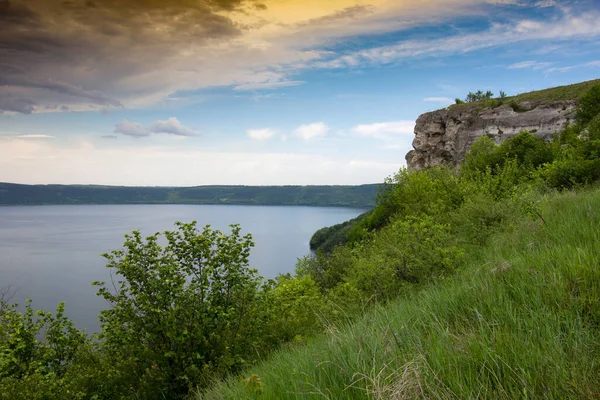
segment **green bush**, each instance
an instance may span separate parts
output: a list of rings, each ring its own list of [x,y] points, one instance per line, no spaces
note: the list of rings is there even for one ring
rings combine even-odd
[[[508,104],[512,109],[513,111],[518,113],[528,111],[520,105],[520,103],[515,100],[511,100]]]
[[[299,277],[283,276],[278,278],[276,283],[270,291],[268,296],[268,301],[264,303],[265,310],[270,317],[266,322],[267,324],[264,328],[265,335],[262,339],[271,348],[276,348],[283,343],[304,341],[306,337],[310,336],[323,330],[324,324],[318,317],[326,314],[326,302],[317,283],[309,275]]]
[[[583,125],[587,124],[600,114],[600,85],[596,85],[589,90],[580,100],[576,113],[576,120],[578,124]]]
[[[315,232],[311,238],[309,244],[311,250],[315,251],[320,250],[326,253],[332,252],[334,248],[345,245],[348,241],[348,234],[355,225],[368,216],[371,212],[369,211],[362,214],[355,218],[333,226],[320,229]]]
[[[314,254],[308,255],[298,260],[296,267],[296,275],[299,277],[310,276],[324,292],[325,291],[332,289],[341,283],[346,273],[353,265],[356,257],[353,251],[348,247],[339,246],[333,249],[332,253],[326,253],[323,251],[318,251]]]
[[[17,311],[18,304],[9,304],[7,300],[8,289],[0,292],[0,398],[13,399],[59,398],[58,392],[65,396],[63,379],[76,359],[79,351],[90,342],[82,331],[75,329],[74,324],[64,315],[65,303],[59,303],[55,314],[41,310],[34,311],[29,300],[27,300],[24,313]]]
[[[189,224],[177,223],[178,230],[164,232],[166,246],[158,245],[158,233],[143,240],[138,231],[126,236],[124,248],[104,255],[108,261],[108,267],[114,270],[119,280],[108,285],[102,282],[94,282],[99,288],[98,294],[106,299],[111,307],[100,314],[102,348],[112,359],[119,360],[137,393],[145,398],[161,398],[165,395],[184,395],[192,386],[246,365],[247,357],[252,356],[252,343],[258,329],[254,320],[258,305],[260,279],[255,270],[248,268],[248,255],[253,244],[250,234],[241,238],[239,226],[233,225],[231,235],[211,230],[209,225],[199,232],[194,223]]]
[[[452,214],[451,221],[452,230],[457,237],[469,244],[481,245],[485,243],[489,236],[502,226],[505,221],[516,218],[518,213],[511,201],[507,199],[503,201],[495,199],[493,195],[489,192],[482,191],[480,192],[474,192],[456,212]]]
[[[383,229],[369,244],[358,248],[359,256],[352,269],[348,270],[345,281],[362,293],[364,298],[371,297],[382,300],[396,297],[407,285],[424,283],[437,276],[448,274],[459,266],[463,255],[462,250],[455,246],[448,225],[436,223],[431,216],[424,215],[419,217],[410,217],[397,220]]]
[[[377,199],[377,207],[368,215],[358,223],[352,227],[348,234],[349,242],[356,242],[363,239],[366,233],[378,230],[384,226],[394,217],[442,214],[457,207],[462,203],[464,194],[461,190],[459,177],[456,172],[444,167],[434,167],[423,171],[410,171],[403,169],[393,176],[387,179],[385,189]]]
[[[514,161],[522,176],[527,177],[531,173],[544,164],[552,162],[555,157],[552,143],[548,143],[526,131],[522,131],[513,137],[496,146],[491,138],[485,137],[481,137],[473,144],[471,149],[466,156],[465,161],[462,166],[462,175],[472,180],[476,175],[484,172],[488,169],[495,175],[500,174],[506,164]]]

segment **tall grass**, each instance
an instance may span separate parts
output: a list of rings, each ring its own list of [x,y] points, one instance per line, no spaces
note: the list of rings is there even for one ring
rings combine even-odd
[[[545,222],[523,218],[508,223],[482,246],[470,248],[465,264],[458,274],[431,284],[414,294],[375,308],[357,322],[329,329],[328,333],[304,345],[283,349],[241,376],[219,383],[209,391],[195,394],[195,399],[416,399],[526,399],[600,399],[600,189],[577,193],[571,192],[553,195],[539,210]]]

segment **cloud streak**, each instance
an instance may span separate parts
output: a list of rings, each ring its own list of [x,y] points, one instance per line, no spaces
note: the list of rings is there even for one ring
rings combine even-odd
[[[528,61],[522,61],[524,62],[515,63],[508,66],[508,69],[524,69],[541,70],[550,68],[551,66],[555,64],[555,62],[548,62]]]
[[[443,103],[454,103],[455,101],[454,99],[446,97],[428,97],[423,99],[424,102]]]
[[[562,73],[570,71],[574,69],[581,68],[600,67],[600,60],[596,60],[598,61],[593,61],[585,63],[575,65],[560,67],[555,67],[547,69],[543,72],[547,73],[551,73],[556,72]]]
[[[326,61],[319,61],[314,63],[314,67],[335,69],[344,68],[356,68],[400,62],[411,58],[438,57],[454,54],[462,54],[489,48],[507,45],[522,42],[546,40],[561,40],[591,38],[600,36],[600,26],[597,22],[600,18],[600,11],[589,11],[578,15],[566,14],[552,21],[544,22],[533,20],[521,20],[513,23],[497,24],[492,25],[490,29],[479,32],[427,40],[404,40],[392,45],[376,47],[344,54]],[[536,66],[533,61],[522,65],[515,64],[514,68]]]
[[[156,120],[150,127],[146,127],[140,123],[136,122],[132,122],[125,120],[117,124],[115,128],[114,133],[137,138],[147,137],[153,134],[166,134],[187,137],[199,136],[200,132],[194,129],[182,125],[180,121],[174,117],[172,117],[166,120]]]
[[[0,132],[0,138],[13,139],[52,139],[55,137],[54,136],[43,134],[31,134],[19,132]]]

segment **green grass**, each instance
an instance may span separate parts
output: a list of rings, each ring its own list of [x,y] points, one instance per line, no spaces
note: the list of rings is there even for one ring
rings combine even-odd
[[[410,399],[418,398],[437,399],[592,399],[600,397],[600,189],[576,193],[571,192],[550,196],[540,210],[545,222],[524,219],[512,222],[488,240],[485,246],[470,248],[466,262],[460,273],[432,284],[412,295],[373,309],[355,323],[335,328],[305,345],[280,350],[264,362],[241,375],[219,383],[208,392],[196,395],[196,399]],[[257,373],[250,383],[241,380]]]
[[[556,101],[573,100],[578,99],[594,86],[600,83],[600,79],[596,79],[575,84],[562,86],[541,90],[524,93],[514,96],[506,97],[503,99],[496,99],[494,106],[504,105],[502,104],[510,105],[510,103],[519,104],[525,102],[532,102],[538,105],[548,104]],[[483,108],[489,100],[469,103],[457,104],[450,106],[452,108],[468,108],[470,107]]]

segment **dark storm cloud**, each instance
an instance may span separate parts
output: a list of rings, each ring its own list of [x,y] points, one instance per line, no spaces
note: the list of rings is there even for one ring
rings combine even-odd
[[[123,92],[121,83],[125,78],[142,76],[149,68],[167,60],[183,46],[237,35],[240,29],[226,16],[226,12],[238,9],[246,4],[261,4],[250,0],[183,0],[175,1],[153,0],[0,0],[0,112],[5,111],[30,113],[35,110],[36,104],[55,105],[59,103],[90,104],[100,107],[121,107]]]

